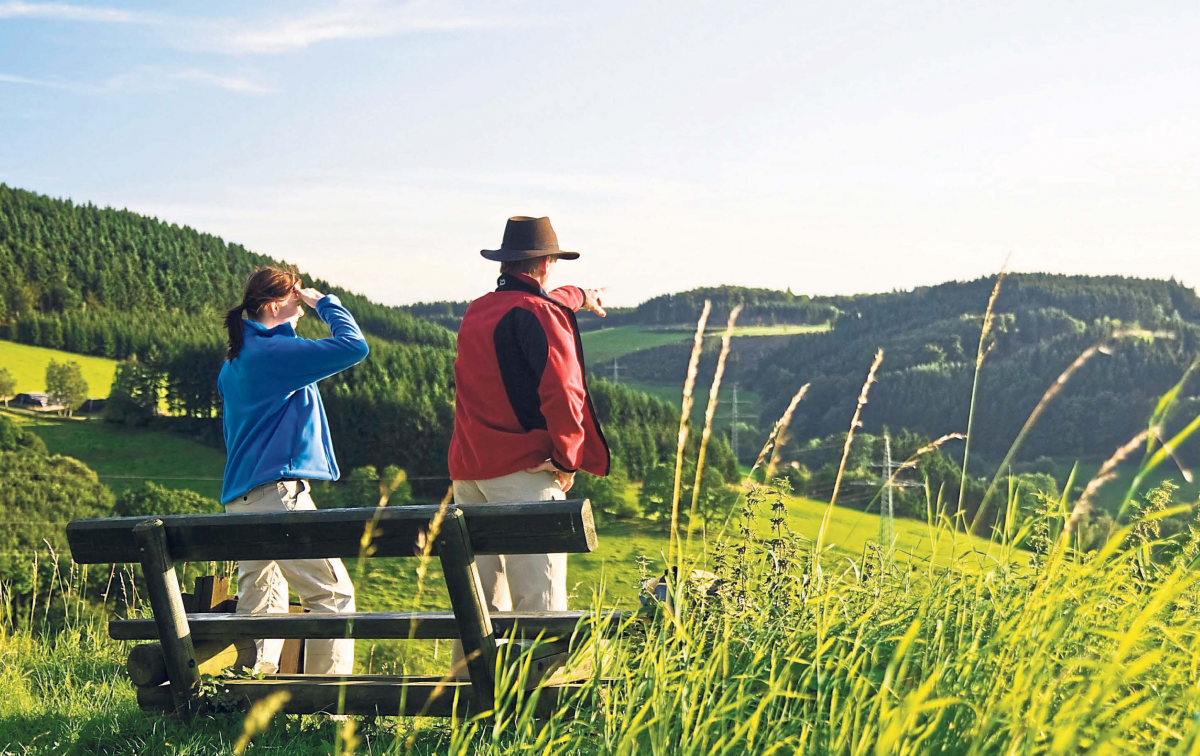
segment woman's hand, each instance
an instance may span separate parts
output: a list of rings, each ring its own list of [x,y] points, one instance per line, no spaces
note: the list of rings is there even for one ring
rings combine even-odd
[[[315,308],[318,301],[326,296],[314,288],[302,288],[297,284],[295,290],[296,293],[303,303],[311,308]]]
[[[574,472],[565,472],[560,470],[554,465],[552,461],[548,460],[539,465],[525,469],[526,473],[550,472],[554,473],[557,482],[560,488],[564,493],[568,492],[573,485],[575,474]]]

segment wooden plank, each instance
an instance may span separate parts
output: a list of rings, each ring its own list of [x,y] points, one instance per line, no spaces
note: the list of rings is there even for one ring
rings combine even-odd
[[[285,692],[290,695],[281,712],[287,714],[337,713],[340,689],[345,688],[344,714],[367,716],[421,716],[466,718],[480,712],[468,682],[421,679],[407,680],[399,677],[369,676],[325,679],[321,676],[229,681],[220,688],[223,694],[240,700],[244,708],[276,692]],[[548,719],[563,705],[577,700],[584,688],[582,684],[559,685],[539,688],[535,712],[537,718]],[[145,711],[170,711],[170,697],[165,687],[139,688],[137,694],[138,705]]]
[[[305,637],[286,638],[281,651],[278,672],[287,674],[304,673]],[[289,604],[289,614],[303,616],[306,611],[302,605],[294,604]],[[258,636],[276,638],[277,636]]]
[[[226,601],[232,598],[229,594],[230,577],[206,575],[198,576],[195,580],[192,602],[188,613],[201,613],[221,611]]]
[[[359,639],[454,639],[459,637],[458,627],[452,612],[379,612],[381,613],[229,614],[187,615],[194,640],[231,640],[241,638],[338,638],[351,637]],[[497,637],[533,637],[544,631],[548,638],[571,636],[580,621],[590,617],[592,613],[583,611],[560,612],[507,612],[490,614]],[[158,638],[153,619],[114,620],[109,623],[109,634],[115,640],[152,640]],[[619,629],[635,612],[615,611],[601,617],[609,634]]]
[[[242,559],[353,558],[359,556],[364,528],[374,521],[373,555],[379,557],[405,557],[419,554],[429,522],[438,510],[438,506],[408,506],[400,507],[336,509],[294,512],[163,516],[170,556],[176,561],[229,561]],[[596,549],[597,541],[590,504],[586,499],[521,503],[488,503],[462,507],[474,554],[586,553]],[[131,534],[135,525],[148,518],[131,517],[75,520],[66,527],[73,560],[81,564],[134,562],[140,558]]]
[[[448,512],[441,525],[436,542],[445,582],[458,627],[458,633],[475,699],[481,712],[488,712],[494,709],[496,647],[496,638],[471,546],[465,518],[460,509]]]
[[[238,639],[231,643],[219,640],[199,641],[193,643],[199,675],[207,674],[216,675],[228,668],[252,668],[256,660],[256,647],[253,639]],[[131,649],[126,666],[127,673],[136,687],[156,687],[168,681],[166,662],[160,643],[155,642],[137,645]]]
[[[169,680],[169,686],[176,711],[186,718],[194,712],[200,695],[199,672],[177,577],[172,560],[168,554],[165,527],[160,519],[150,519],[138,522],[133,534],[139,548],[143,573]]]

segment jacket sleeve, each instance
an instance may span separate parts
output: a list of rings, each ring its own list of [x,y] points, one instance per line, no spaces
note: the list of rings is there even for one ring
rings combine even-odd
[[[369,354],[369,348],[362,332],[353,317],[336,296],[331,294],[318,301],[315,309],[319,317],[331,328],[332,336],[321,339],[286,338],[275,340],[263,370],[285,390],[294,391],[340,372],[362,361]]]
[[[561,304],[569,308],[573,311],[577,312],[582,308],[585,301],[585,296],[583,290],[579,287],[571,285],[557,288],[549,292],[549,296]]]
[[[548,307],[539,312],[539,319],[545,332],[547,349],[545,365],[538,388],[542,411],[553,446],[551,462],[563,472],[575,472],[580,466],[585,435],[584,424],[586,395],[581,367],[576,348],[575,336],[566,314],[556,308]]]

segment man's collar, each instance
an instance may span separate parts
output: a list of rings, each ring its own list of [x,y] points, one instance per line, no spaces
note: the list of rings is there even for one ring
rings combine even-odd
[[[296,337],[295,330],[290,322],[285,322],[271,328],[267,328],[262,324],[254,320],[248,318],[243,320],[244,324],[258,335],[263,337],[282,336]]]
[[[548,294],[538,281],[530,276],[519,273],[507,273],[500,276],[497,283],[497,291],[521,291],[539,295],[543,297],[549,298]]]

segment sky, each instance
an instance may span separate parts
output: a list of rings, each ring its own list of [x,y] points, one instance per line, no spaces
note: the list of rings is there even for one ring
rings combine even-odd
[[[556,282],[609,287],[607,303],[628,306],[662,293],[725,283],[824,294],[886,291],[987,275],[1001,267],[1078,274],[1121,274],[1200,281],[1200,2],[996,2],[602,2],[311,2],[97,3],[0,0],[0,182],[74,201],[121,207],[215,234],[387,303],[470,299],[492,288],[497,271],[477,253],[499,245],[505,221],[511,215],[550,216],[562,246],[583,256],[557,266]]]

